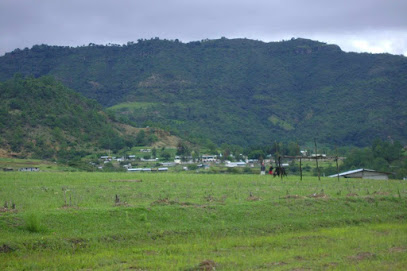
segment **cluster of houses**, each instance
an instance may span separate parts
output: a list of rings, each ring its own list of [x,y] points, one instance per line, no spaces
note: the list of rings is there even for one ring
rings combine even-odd
[[[119,157],[109,156],[101,156],[100,159],[105,164],[112,162],[130,162],[122,166],[129,172],[161,172],[168,171],[168,167],[173,167],[177,165],[183,165],[194,164],[199,162],[198,166],[199,168],[208,169],[211,164],[220,164],[221,162],[218,155],[208,155],[206,154],[199,157],[199,159],[195,159],[191,156],[175,156],[174,161],[163,162],[159,162],[159,158],[149,158],[149,159],[137,157],[136,155],[131,155]],[[246,157],[245,161],[234,162],[228,161],[224,161],[226,167],[244,167],[251,163],[252,167],[259,160],[252,159],[248,160]],[[136,159],[141,162],[154,162],[160,165],[160,167],[154,168],[143,168],[139,167],[135,168],[132,167],[131,161],[135,161]],[[148,153],[151,152],[151,149],[141,149],[140,152]],[[103,166],[98,166],[99,169],[103,169]],[[187,171],[187,166],[183,168]]]
[[[175,156],[175,160],[168,162],[163,162],[159,163],[160,167],[152,168],[140,168],[142,167],[132,168],[131,163],[122,166],[129,172],[164,172],[168,171],[169,167],[173,167],[177,165],[181,165],[194,164],[199,161],[198,168],[207,169],[213,164],[221,165],[221,161],[218,155],[208,155],[204,154],[199,159],[195,159],[191,156]],[[380,172],[368,169],[358,169],[328,176],[329,177],[374,179],[381,180],[388,180],[390,173]],[[247,157],[242,157],[245,159],[237,162],[228,161],[224,161],[224,166],[229,168],[240,167],[253,167],[260,162],[256,159],[247,159]],[[119,157],[119,158],[108,156],[101,156],[100,159],[107,163],[114,161],[120,162],[127,161],[131,161],[136,159],[136,155],[130,155],[127,157]],[[329,158],[324,154],[312,154],[308,156],[306,151],[301,151],[301,156],[315,159],[317,157],[322,160]],[[158,166],[158,158],[147,159],[141,158],[137,158],[142,162],[156,162]],[[262,161],[267,164],[274,163],[274,161],[271,156]],[[151,152],[151,149],[142,149],[141,152]],[[287,167],[290,165],[284,162],[283,167]],[[189,170],[186,166],[182,169]]]
[[[127,168],[127,171],[132,172],[164,172],[168,171],[168,167],[160,167],[158,168]]]
[[[19,168],[18,171],[27,172],[37,172],[41,170],[37,167],[22,167],[24,168]],[[5,168],[3,168],[3,171],[14,171],[14,169],[9,167]]]

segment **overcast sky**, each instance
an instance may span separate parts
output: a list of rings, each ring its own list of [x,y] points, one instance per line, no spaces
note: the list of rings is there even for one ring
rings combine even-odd
[[[299,37],[312,39],[339,45],[345,51],[400,54],[407,55],[407,0],[226,0],[117,0],[113,1],[103,0],[0,0],[0,56],[17,48],[31,47],[36,44],[63,45],[76,46],[92,43],[101,44],[113,43],[122,44],[139,39],[156,37],[170,39],[178,39],[184,42],[224,37],[229,38],[249,38],[268,42]]]

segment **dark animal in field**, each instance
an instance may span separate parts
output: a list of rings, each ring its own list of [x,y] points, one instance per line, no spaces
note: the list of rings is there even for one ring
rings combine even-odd
[[[284,167],[276,167],[274,172],[273,175],[274,177],[279,176],[287,176],[287,174]]]

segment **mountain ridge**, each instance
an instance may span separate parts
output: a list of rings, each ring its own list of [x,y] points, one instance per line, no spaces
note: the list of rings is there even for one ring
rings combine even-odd
[[[27,78],[17,75],[11,79],[0,83],[0,157],[28,157],[44,159],[57,159],[61,161],[67,161],[79,158],[89,154],[108,150],[117,151],[135,146],[153,144],[159,145],[160,141],[173,142],[177,140],[164,132],[152,129],[137,128],[121,123],[104,111],[101,105],[94,101],[87,99],[80,94],[69,89],[52,77],[48,76],[37,78],[31,77]]]
[[[376,138],[389,138],[406,142],[407,136],[406,120],[407,114],[402,102],[407,100],[407,61],[405,57],[386,54],[346,53],[337,46],[305,39],[293,39],[288,41],[268,43],[245,39],[223,39],[184,43],[158,39],[140,40],[136,43],[106,46],[93,44],[77,48],[40,45],[24,50],[16,50],[0,58],[0,80],[4,80],[18,73],[36,76],[51,75],[71,88],[107,107],[117,108],[120,104],[133,103],[139,106],[114,109],[116,114],[141,126],[156,126],[170,130],[179,135],[201,142],[210,139],[218,144],[227,143],[242,145],[268,144],[272,142],[293,140],[301,143],[310,142],[315,138],[322,142],[334,145],[351,145],[366,146]]]

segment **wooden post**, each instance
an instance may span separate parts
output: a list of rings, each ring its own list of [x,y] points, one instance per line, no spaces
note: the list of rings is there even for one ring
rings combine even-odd
[[[275,149],[275,155],[274,153],[275,161],[275,173],[276,173],[279,166],[278,162],[279,160],[280,155],[279,152],[279,147],[276,141],[275,141],[274,145]]]
[[[281,180],[283,180],[283,177],[281,163],[281,156],[279,156],[278,159],[279,163],[279,167],[280,175]]]
[[[315,158],[316,160],[316,164],[318,175],[318,179],[320,182],[320,172],[318,164],[318,153],[316,140],[314,137],[315,149],[315,154],[316,152],[315,156],[316,154]]]
[[[337,172],[337,179],[339,183],[339,171],[338,160],[338,156],[337,147],[335,147],[336,151],[336,159],[335,157]]]
[[[63,186],[62,190],[64,194],[64,206],[67,206],[66,193],[66,188],[64,187]]]
[[[300,148],[298,142],[297,143],[297,152],[296,152],[299,157],[300,171],[300,181],[302,181],[302,162]]]

